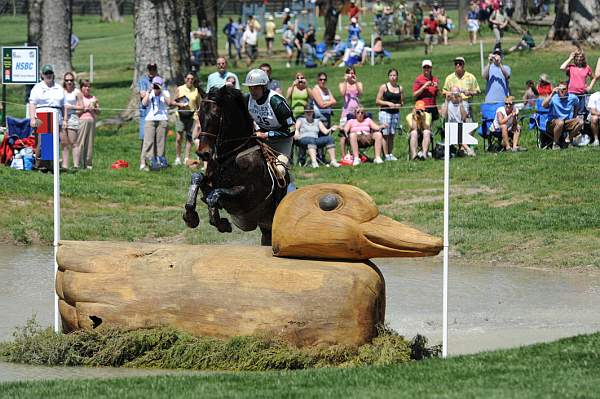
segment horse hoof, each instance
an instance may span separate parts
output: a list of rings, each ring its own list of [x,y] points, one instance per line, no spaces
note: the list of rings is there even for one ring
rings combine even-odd
[[[219,232],[224,233],[231,233],[232,231],[232,227],[229,221],[225,218],[221,218],[218,224],[217,228]]]
[[[186,211],[183,215],[183,219],[188,227],[191,228],[196,228],[199,224],[200,221],[198,213],[195,211]]]

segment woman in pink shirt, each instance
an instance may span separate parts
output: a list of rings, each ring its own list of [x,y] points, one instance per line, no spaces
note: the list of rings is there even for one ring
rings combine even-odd
[[[581,95],[591,91],[592,87],[587,85],[588,77],[593,78],[593,73],[586,61],[585,54],[580,50],[572,52],[569,57],[561,66],[561,70],[565,71],[569,78],[568,87],[568,92],[577,95]]]
[[[345,72],[345,77],[343,82],[339,83],[339,91],[342,96],[344,101],[340,120],[340,126],[344,126],[346,122],[348,114],[353,114],[360,105],[360,98],[363,93],[363,86],[361,82],[357,81],[355,67],[347,67]],[[342,152],[345,152],[346,140],[344,136],[341,136],[340,141]]]
[[[82,166],[92,170],[93,144],[94,146],[96,116],[100,111],[98,102],[96,97],[91,94],[91,87],[89,80],[81,80],[80,85],[81,91],[83,95],[83,113],[79,116],[80,124],[78,139],[78,145],[83,159]]]
[[[358,166],[361,162],[359,154],[359,147],[365,148],[374,145],[375,156],[374,163],[379,164],[383,163],[381,156],[383,137],[381,131],[381,127],[371,120],[370,118],[366,117],[364,108],[359,106],[355,112],[355,119],[349,119],[344,126],[344,131],[349,138],[353,154],[353,166]]]

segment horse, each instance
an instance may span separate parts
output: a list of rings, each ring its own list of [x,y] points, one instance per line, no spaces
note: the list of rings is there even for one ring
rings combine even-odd
[[[277,154],[254,135],[254,123],[247,109],[247,103],[241,91],[226,85],[217,90],[213,89],[200,101],[199,112],[200,131],[196,152],[201,159],[207,162],[205,174],[195,172],[192,176],[183,218],[189,228],[196,228],[200,221],[195,209],[198,190],[202,191],[202,201],[207,204],[210,224],[216,227],[219,232],[232,232],[230,220],[220,217],[219,210],[224,209],[230,216],[235,226],[244,231],[252,231],[259,227],[261,231],[261,245],[271,245],[271,227],[276,207],[285,195],[290,179],[287,171],[277,159]]]

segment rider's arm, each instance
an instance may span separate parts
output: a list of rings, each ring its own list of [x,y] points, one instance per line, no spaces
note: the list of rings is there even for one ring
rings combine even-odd
[[[295,123],[292,112],[289,106],[283,97],[275,95],[270,98],[270,104],[281,127],[276,130],[269,131],[269,137],[288,137],[292,136],[290,131],[290,127]]]

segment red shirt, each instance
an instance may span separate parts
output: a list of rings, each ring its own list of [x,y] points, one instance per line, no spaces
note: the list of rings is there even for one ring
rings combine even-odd
[[[426,18],[423,23],[424,28],[424,32],[428,34],[437,34],[437,30],[438,24],[436,20],[434,19]]]
[[[360,8],[353,4],[349,7],[348,12],[349,19],[350,18],[355,17],[359,14],[360,10]]]
[[[424,101],[426,107],[435,106],[436,104],[436,98],[438,94],[439,88],[439,79],[432,75],[431,80],[423,75],[425,74],[421,74],[416,77],[413,86],[413,93],[420,89],[426,82],[431,81],[437,84],[428,87],[424,90],[423,90],[419,96],[415,96],[415,101],[420,100]]]
[[[552,85],[549,83],[546,84],[538,83],[537,88],[538,95],[541,97],[549,96],[552,92]]]

